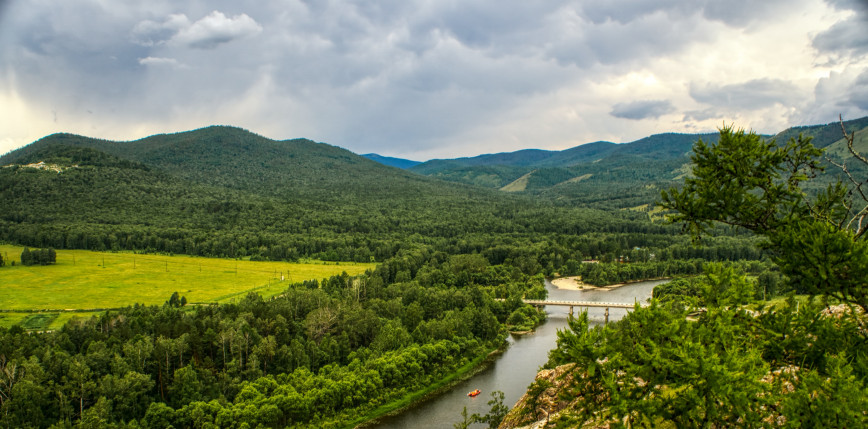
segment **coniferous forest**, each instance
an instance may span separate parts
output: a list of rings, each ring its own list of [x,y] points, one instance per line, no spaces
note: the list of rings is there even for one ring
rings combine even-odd
[[[160,306],[135,305],[70,322],[54,332],[32,332],[19,325],[0,327],[0,425],[9,427],[351,427],[379,415],[393,404],[469,371],[504,344],[507,331],[527,331],[544,322],[545,313],[522,302],[523,298],[544,299],[544,277],[580,276],[587,285],[607,285],[645,279],[676,278],[657,288],[650,306],[635,309],[621,321],[593,329],[581,313],[560,336],[547,366],[565,369],[561,380],[533,382],[529,398],[555,387],[565,399],[557,410],[542,410],[533,400],[514,410],[505,422],[534,422],[556,411],[551,428],[599,424],[652,427],[858,427],[866,424],[868,363],[866,326],[868,263],[864,198],[866,119],[782,133],[777,139],[725,128],[718,135],[658,139],[653,152],[626,145],[561,162],[548,155],[540,165],[414,166],[415,172],[385,166],[334,146],[303,140],[274,141],[237,128],[216,127],[122,143],[63,134],[49,136],[0,158],[0,242],[30,247],[17,260],[35,271],[52,262],[57,249],[173,254],[256,260],[292,261],[303,260],[375,262],[377,267],[360,276],[343,275],[291,284],[283,293],[266,299],[254,292],[229,304],[189,305],[175,294]],[[536,172],[526,188],[498,189],[530,171]],[[0,275],[12,262],[0,259]],[[690,139],[689,157],[679,148]]]

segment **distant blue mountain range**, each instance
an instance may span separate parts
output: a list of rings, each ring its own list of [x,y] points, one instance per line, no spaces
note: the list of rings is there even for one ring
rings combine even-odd
[[[402,169],[408,169],[421,163],[422,162],[392,157],[383,156],[373,153],[361,155],[361,156],[385,165],[395,167]]]

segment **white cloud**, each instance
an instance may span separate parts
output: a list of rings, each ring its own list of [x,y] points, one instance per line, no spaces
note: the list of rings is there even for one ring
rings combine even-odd
[[[864,67],[848,67],[840,71],[834,71],[819,80],[816,85],[813,99],[806,103],[803,109],[794,116],[794,120],[806,123],[824,123],[833,122],[840,114],[846,119],[854,119],[868,115],[868,73],[868,66]]]
[[[162,21],[156,21],[148,19],[138,22],[131,31],[132,40],[140,45],[151,47],[169,43],[173,43],[182,46],[204,49],[212,49],[222,44],[261,33],[263,29],[254,19],[244,13],[230,17],[219,11],[214,10],[208,15],[194,22],[190,21],[186,14],[171,14]]]
[[[174,68],[183,67],[183,65],[177,60],[173,58],[153,57],[145,57],[138,60],[139,64],[147,66],[166,66]]]
[[[196,48],[207,49],[212,49],[221,44],[227,43],[237,39],[253,36],[261,32],[262,28],[258,23],[246,14],[241,14],[228,18],[220,11],[213,11],[210,15],[206,16],[187,27],[181,29],[170,41]]]

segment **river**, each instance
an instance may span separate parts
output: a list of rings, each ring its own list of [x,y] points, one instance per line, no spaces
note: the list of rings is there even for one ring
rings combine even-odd
[[[452,428],[454,423],[461,421],[461,412],[466,405],[468,414],[487,414],[490,408],[487,403],[491,399],[490,392],[497,390],[504,392],[506,405],[511,407],[519,400],[535,377],[540,368],[548,360],[548,353],[556,344],[556,332],[567,327],[568,307],[550,306],[546,308],[548,320],[533,333],[519,336],[511,335],[507,338],[509,345],[506,351],[491,365],[471,378],[457,384],[448,391],[414,406],[398,415],[384,418],[370,428]],[[666,281],[657,280],[634,283],[609,290],[590,290],[578,291],[559,289],[546,280],[549,300],[596,301],[611,302],[643,302],[650,297],[654,286]],[[605,308],[589,308],[589,317],[593,323],[603,323]],[[618,320],[626,313],[626,309],[610,309],[610,321]],[[474,398],[467,397],[467,392],[480,388],[483,393]],[[471,426],[483,428],[483,423]]]

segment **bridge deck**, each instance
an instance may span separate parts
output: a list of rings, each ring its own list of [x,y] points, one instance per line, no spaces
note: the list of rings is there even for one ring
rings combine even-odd
[[[549,305],[558,306],[581,307],[595,307],[618,308],[625,308],[632,309],[636,305],[632,303],[601,302],[581,301],[559,301],[537,300],[533,300],[525,299],[524,302],[531,305],[543,305],[541,306]]]

